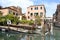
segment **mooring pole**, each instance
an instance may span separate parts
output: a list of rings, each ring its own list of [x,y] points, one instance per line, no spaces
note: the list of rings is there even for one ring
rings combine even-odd
[[[42,32],[42,36],[41,34],[42,39],[40,40],[45,40],[45,27],[43,27]]]
[[[41,40],[45,40],[45,28],[46,24],[45,26],[46,22],[44,19],[44,24],[42,28],[42,31]]]

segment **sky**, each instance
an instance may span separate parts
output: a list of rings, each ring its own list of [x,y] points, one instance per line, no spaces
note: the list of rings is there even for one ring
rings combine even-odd
[[[57,6],[58,3],[59,5],[60,1],[60,0],[0,0],[0,6],[4,7],[13,6],[18,6],[22,8],[22,12],[25,13],[26,13],[27,6],[28,7],[32,5],[39,5],[44,4],[46,9],[46,16],[48,17],[52,17],[56,10]]]

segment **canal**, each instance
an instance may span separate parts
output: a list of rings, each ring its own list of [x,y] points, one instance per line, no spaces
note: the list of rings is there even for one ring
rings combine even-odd
[[[0,31],[0,40],[41,40],[41,35],[39,34],[33,34],[23,33],[13,32],[15,31],[4,32]],[[54,32],[53,33],[55,34],[51,35],[51,33],[49,36],[49,34],[45,36],[45,40],[60,40],[60,29],[54,28]]]
[[[60,40],[60,28],[58,27],[54,27],[54,37],[55,39],[53,40]]]

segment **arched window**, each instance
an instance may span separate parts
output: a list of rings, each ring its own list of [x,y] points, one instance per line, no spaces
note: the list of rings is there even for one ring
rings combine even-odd
[[[35,7],[35,10],[38,10],[38,7]]]
[[[33,13],[31,13],[31,16],[33,16]]]
[[[39,8],[42,9],[42,7]]]

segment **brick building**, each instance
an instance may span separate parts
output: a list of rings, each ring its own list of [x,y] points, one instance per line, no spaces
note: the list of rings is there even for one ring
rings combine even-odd
[[[60,26],[60,4],[58,4],[57,7],[55,14],[53,14],[53,22],[55,26]]]
[[[2,17],[3,16],[7,15],[11,13],[16,16],[20,17],[20,21],[21,20],[22,10],[20,7],[10,6],[11,7],[6,7],[4,8],[0,7],[0,12],[2,13]]]

